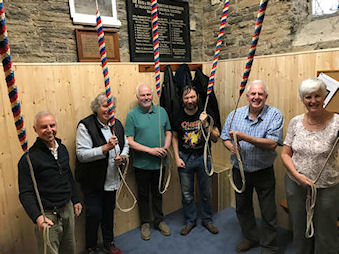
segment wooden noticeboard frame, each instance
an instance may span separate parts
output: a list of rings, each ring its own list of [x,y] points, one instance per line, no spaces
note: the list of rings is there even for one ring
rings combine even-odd
[[[339,113],[339,94],[338,89],[335,94],[333,96],[329,102],[326,107],[327,110],[331,112]],[[320,73],[323,73],[338,81],[339,81],[339,70],[321,70],[317,71],[317,76],[319,76]]]
[[[77,46],[78,58],[79,62],[96,62],[100,61],[99,46],[98,48],[97,34],[95,29],[75,29]],[[104,30],[105,38],[105,43],[106,47],[107,59],[110,62],[120,62],[119,44],[118,37],[118,32],[113,30]]]

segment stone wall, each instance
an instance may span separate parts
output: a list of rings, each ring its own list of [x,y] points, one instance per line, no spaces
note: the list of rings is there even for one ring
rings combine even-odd
[[[73,25],[70,15],[68,0],[4,0],[6,15],[13,62],[77,62],[77,56],[75,34],[75,28],[85,27],[80,25]],[[281,53],[326,48],[332,48],[339,47],[339,15],[324,19],[312,19],[309,14],[309,1],[291,0],[270,0],[256,53],[257,55]],[[211,5],[211,0],[189,0],[190,9],[192,61],[196,62],[212,60],[224,1],[222,0],[216,5]],[[242,57],[247,55],[254,27],[259,4],[259,0],[231,0],[228,18],[225,31],[225,35],[220,57],[221,59]],[[129,53],[126,12],[125,0],[117,0],[118,17],[122,24],[119,29],[120,56],[122,62],[129,62]]]
[[[326,18],[320,18],[316,19],[311,17],[309,8],[310,4],[309,1],[291,0],[270,0],[267,8],[264,22],[256,52],[256,55],[266,55],[280,53],[318,49],[333,48],[339,47],[339,14]],[[247,55],[252,37],[259,5],[259,0],[231,0],[230,5],[223,46],[220,57],[221,59],[243,57]],[[210,60],[214,50],[219,21],[216,21],[216,12],[220,15],[225,1],[221,1],[218,5],[210,5],[211,0],[204,0],[204,13],[203,23],[204,31],[204,42],[201,59]]]
[[[74,28],[70,16],[68,0],[51,0],[41,1],[16,0],[12,1],[4,1],[8,30],[8,34],[13,62],[77,62],[76,44]]]

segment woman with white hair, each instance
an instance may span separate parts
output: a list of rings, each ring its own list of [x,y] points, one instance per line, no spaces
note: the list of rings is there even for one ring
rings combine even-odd
[[[327,159],[332,150],[337,138],[339,127],[339,115],[329,112],[323,107],[325,98],[327,93],[325,83],[316,77],[302,82],[299,88],[299,94],[301,99],[307,110],[307,113],[295,117],[290,121],[281,156],[282,161],[287,169],[287,173],[285,177],[285,189],[293,231],[293,238],[295,249],[297,254],[306,254],[315,253],[320,254],[331,253],[335,254],[339,253],[338,234],[336,222],[339,211],[339,176],[338,165],[335,157],[338,156],[338,148],[334,148],[334,153]],[[315,203],[313,219],[314,227],[314,236],[310,238],[306,237],[307,212],[305,202],[306,202],[307,190],[314,184],[317,192]]]
[[[80,121],[77,128],[76,141],[76,153],[77,157],[76,164],[76,179],[80,182],[84,197],[86,212],[86,246],[88,254],[96,254],[99,250],[97,245],[98,237],[98,229],[100,224],[102,233],[103,249],[105,253],[116,254],[121,254],[121,250],[115,246],[114,239],[114,212],[116,200],[116,192],[120,185],[120,180],[118,171],[118,167],[122,167],[126,162],[129,151],[127,139],[124,133],[124,129],[120,121],[116,118],[114,127],[109,125],[109,108],[105,92],[98,94],[91,104],[91,109],[93,113]],[[116,98],[112,95],[113,109],[116,105]]]

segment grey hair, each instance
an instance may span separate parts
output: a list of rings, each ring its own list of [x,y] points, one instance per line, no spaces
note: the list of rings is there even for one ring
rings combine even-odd
[[[105,92],[100,92],[91,103],[90,107],[93,113],[96,114],[97,114],[99,107],[101,107],[104,100],[105,99],[107,99],[106,94]],[[113,108],[117,107],[116,106],[116,97],[112,95]]]
[[[299,87],[299,95],[302,100],[306,94],[310,94],[313,92],[320,90],[322,95],[325,96],[327,93],[326,85],[323,80],[322,80],[318,78],[312,78],[302,81]]]
[[[262,85],[264,89],[266,96],[268,93],[268,88],[265,82],[261,80],[253,80],[255,81],[250,82],[247,88],[246,94],[248,94],[249,91],[252,86],[258,84]]]
[[[54,115],[48,111],[46,110],[42,111],[41,111],[36,114],[34,118],[34,126],[36,127],[38,121],[41,117],[48,116],[53,116],[56,122],[56,119]]]
[[[145,83],[140,83],[136,88],[136,96],[139,97],[139,89],[144,86],[148,87],[149,88],[150,88],[152,94],[153,94],[153,90],[151,86]]]

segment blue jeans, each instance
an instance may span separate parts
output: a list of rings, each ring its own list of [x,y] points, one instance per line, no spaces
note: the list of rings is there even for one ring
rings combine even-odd
[[[203,155],[187,154],[179,152],[179,157],[183,160],[185,164],[185,168],[178,168],[179,177],[181,182],[182,198],[183,207],[184,211],[185,225],[192,225],[196,223],[197,213],[197,209],[194,200],[194,176],[196,173],[199,186],[200,202],[202,224],[205,225],[212,222],[212,217],[213,213],[211,205],[211,184],[212,178],[206,174],[204,166]],[[208,169],[210,170],[211,166],[210,159],[208,159]]]

